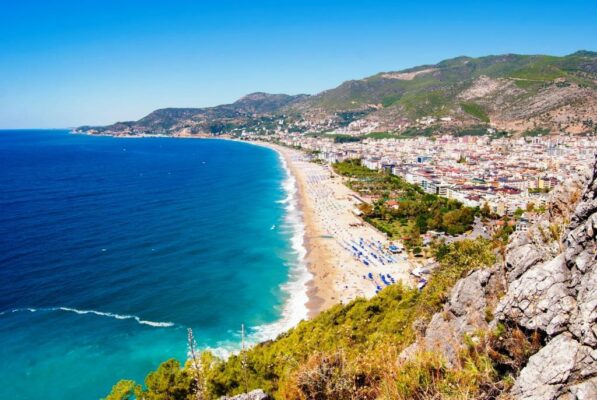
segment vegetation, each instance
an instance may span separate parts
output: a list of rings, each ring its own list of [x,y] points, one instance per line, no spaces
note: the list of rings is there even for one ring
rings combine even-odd
[[[463,111],[469,114],[483,122],[489,123],[489,118],[484,109],[479,105],[475,103],[469,102],[465,102],[467,103],[462,103],[460,104]]]
[[[534,81],[549,81],[566,76],[566,72],[554,65],[553,66],[554,57],[545,57],[544,59],[538,60],[534,63],[517,70],[513,72],[510,76],[515,79]]]
[[[479,125],[475,126],[471,126],[466,128],[462,128],[457,130],[452,134],[457,137],[472,136],[483,136],[488,134],[487,127],[488,126],[482,125]]]
[[[550,190],[550,188],[544,187],[542,188],[530,188],[529,187],[528,192],[533,194],[540,193],[548,193]]]
[[[424,116],[431,116],[440,117],[449,115],[451,109],[449,106],[451,103],[451,97],[447,91],[443,90],[431,90],[433,91],[414,92],[405,94],[397,103],[403,107],[411,118],[416,118]]]
[[[550,130],[549,129],[541,128],[535,128],[537,129],[528,130],[522,133],[522,136],[526,137],[545,136],[550,134]]]
[[[470,230],[478,210],[463,206],[460,202],[424,192],[421,187],[409,183],[400,177],[387,173],[371,170],[361,165],[360,160],[348,160],[333,165],[335,171],[341,175],[349,177],[348,186],[362,195],[370,196],[376,199],[371,207],[366,205],[361,207],[365,219],[392,238],[404,240],[406,245],[410,248],[415,248],[422,244],[420,236],[430,230],[442,232],[452,235],[458,235]]]
[[[492,341],[502,343],[492,332],[480,342],[470,345],[462,355],[461,365],[449,369],[438,354],[420,353],[408,360],[398,362],[398,354],[416,339],[417,327],[428,322],[434,313],[440,311],[453,285],[471,270],[491,266],[495,261],[492,242],[478,239],[461,241],[437,247],[436,254],[440,265],[432,274],[426,287],[421,291],[409,288],[400,283],[387,287],[371,300],[357,299],[346,305],[337,305],[312,320],[302,322],[273,341],[264,342],[226,360],[218,359],[208,352],[201,354],[203,385],[199,398],[216,399],[223,395],[240,393],[260,387],[280,399],[423,399],[436,397],[457,399],[472,398],[505,378],[498,370],[496,362],[489,357],[488,349]],[[169,360],[147,376],[143,387],[131,381],[122,381],[115,385],[107,400],[140,398],[155,400],[198,399],[192,363],[181,366],[176,360]]]
[[[462,105],[457,101],[459,92],[458,85],[472,81],[482,75],[492,78],[509,78],[529,96],[536,94],[536,89],[546,84],[551,84],[556,78],[565,78],[569,81],[593,87],[595,82],[586,75],[592,73],[591,61],[596,55],[592,52],[580,52],[563,57],[518,55],[514,54],[474,58],[468,57],[459,57],[443,61],[435,65],[415,68],[399,72],[404,73],[419,71],[426,71],[410,79],[395,79],[390,74],[382,73],[360,80],[347,81],[338,87],[304,100],[307,105],[332,111],[341,110],[361,110],[371,104],[381,104],[384,108],[395,110],[398,115],[415,119],[429,115],[437,117],[447,115],[459,106],[466,112],[483,121],[487,114],[476,105]]]
[[[390,132],[372,132],[365,135],[364,136],[365,138],[376,139],[387,139],[400,138],[400,135]]]
[[[399,136],[402,138],[427,137],[431,137],[434,133],[434,129],[430,127],[424,128],[409,127],[404,130],[400,132]]]
[[[334,143],[343,143],[358,142],[362,139],[357,136],[345,135],[334,135]]]

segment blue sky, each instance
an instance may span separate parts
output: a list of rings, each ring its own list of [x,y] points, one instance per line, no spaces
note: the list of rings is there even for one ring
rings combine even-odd
[[[455,2],[439,1],[213,1],[54,1],[0,0],[0,128],[63,127],[137,119],[159,107],[199,107],[231,102],[245,94],[256,91],[279,93],[315,93],[333,87],[346,80],[364,77],[381,71],[396,70],[462,55],[476,56],[506,53],[523,53],[565,55],[580,49],[597,50],[597,1],[465,1]]]

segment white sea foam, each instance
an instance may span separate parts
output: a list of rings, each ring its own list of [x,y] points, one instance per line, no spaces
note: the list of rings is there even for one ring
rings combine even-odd
[[[284,223],[280,230],[282,232],[289,228],[291,235],[292,260],[290,260],[289,280],[280,287],[287,296],[281,309],[280,318],[274,322],[254,327],[250,327],[246,342],[250,345],[276,338],[279,334],[293,327],[308,317],[308,311],[307,304],[308,300],[307,287],[308,282],[312,279],[312,275],[308,268],[306,259],[307,251],[305,244],[305,228],[302,211],[299,206],[298,188],[296,179],[290,170],[284,157],[278,150],[268,147],[276,152],[286,177],[281,185],[287,196],[275,203],[285,205],[285,216]],[[227,358],[231,355],[239,353],[240,347],[240,332],[230,332],[239,339],[237,342],[229,340],[219,342],[216,347],[205,348],[220,358]],[[258,143],[244,142],[248,144],[260,146]]]
[[[290,229],[291,237],[292,259],[290,263],[289,280],[281,287],[286,295],[286,300],[282,307],[280,319],[272,323],[266,324],[252,328],[248,338],[249,343],[254,343],[272,339],[281,333],[293,327],[308,316],[308,310],[306,305],[308,301],[307,290],[307,283],[312,279],[312,275],[307,266],[306,259],[307,252],[304,241],[305,237],[305,229],[302,212],[299,206],[298,189],[296,180],[291,172],[283,155],[277,152],[286,176],[282,186],[287,195],[280,203],[285,205],[285,213],[284,228]]]
[[[144,320],[137,316],[133,315],[125,315],[112,313],[93,310],[82,310],[73,308],[65,307],[53,307],[49,308],[20,308],[11,310],[11,312],[22,312],[29,311],[27,312],[48,311],[62,311],[75,313],[80,315],[91,314],[99,316],[107,317],[120,320],[134,319],[137,323],[154,327],[171,327],[175,325],[174,323],[170,322],[159,322]],[[6,313],[6,311],[0,313],[1,316]]]

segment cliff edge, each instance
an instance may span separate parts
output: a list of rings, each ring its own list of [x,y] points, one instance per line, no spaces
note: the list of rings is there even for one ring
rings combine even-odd
[[[504,343],[500,345],[507,353],[498,357],[507,358],[517,378],[507,393],[500,393],[507,398],[531,400],[566,399],[597,399],[597,159],[587,175],[566,183],[552,193],[546,213],[536,220],[527,231],[514,233],[505,251],[503,261],[488,269],[473,271],[454,286],[442,312],[436,313],[417,341],[402,353],[402,357],[407,358],[419,349],[441,352],[449,364],[457,363],[459,353],[465,345],[464,335],[474,342],[479,340],[480,332],[497,329],[500,324],[535,339],[528,339],[539,343],[528,358],[523,356],[524,351]],[[500,337],[504,342],[512,339]]]

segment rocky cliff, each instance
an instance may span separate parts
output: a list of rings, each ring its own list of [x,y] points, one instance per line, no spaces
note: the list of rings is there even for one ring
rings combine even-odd
[[[467,336],[473,340],[478,340],[479,332],[494,330],[501,324],[533,337],[540,343],[529,357],[521,357],[514,369],[517,377],[509,392],[511,398],[534,400],[561,399],[597,399],[597,161],[587,176],[568,182],[552,194],[547,213],[536,221],[528,231],[515,233],[507,246],[504,261],[490,269],[473,271],[454,287],[443,311],[434,315],[416,343],[403,352],[402,357],[407,358],[418,349],[441,351],[449,363],[458,363],[458,352],[465,346],[463,338]],[[502,348],[511,353],[521,351],[503,343]],[[513,359],[517,358],[516,354],[505,354]]]

